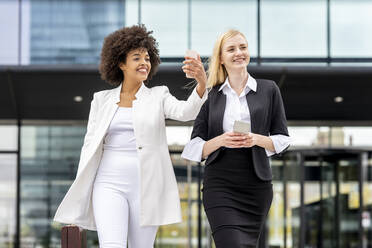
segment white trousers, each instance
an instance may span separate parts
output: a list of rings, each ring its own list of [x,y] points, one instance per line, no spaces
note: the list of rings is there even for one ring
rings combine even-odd
[[[140,187],[139,162],[136,151],[129,152],[105,150],[98,170],[94,185],[92,199],[93,209],[97,230],[100,248],[127,248],[127,242],[129,248],[152,248],[154,243],[158,226],[140,226]]]

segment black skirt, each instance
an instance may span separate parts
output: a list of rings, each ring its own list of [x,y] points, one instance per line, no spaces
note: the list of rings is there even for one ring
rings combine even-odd
[[[273,196],[272,184],[271,181],[264,181],[257,177],[253,166],[252,153],[251,148],[243,148],[241,149],[226,149],[222,150],[217,158],[205,168],[203,187],[203,202],[205,211],[212,230],[212,234],[217,248],[232,247],[256,247],[258,239],[264,225],[267,214],[270,208]]]

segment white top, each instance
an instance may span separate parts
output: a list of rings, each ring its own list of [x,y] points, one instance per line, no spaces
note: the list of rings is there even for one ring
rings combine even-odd
[[[136,141],[134,133],[132,114],[132,108],[122,107],[118,107],[117,111],[112,119],[104,139],[104,145],[103,143],[104,150],[127,151],[136,151]]]
[[[223,120],[223,132],[233,132],[233,125],[235,120],[238,120],[250,123],[250,114],[246,97],[250,90],[257,91],[257,83],[255,79],[248,74],[248,79],[244,89],[238,97],[237,93],[232,89],[227,77],[225,82],[221,86],[218,91],[221,91],[221,89],[226,96],[226,105]],[[200,162],[202,158],[202,152],[205,141],[199,137],[195,137],[186,145],[181,156],[186,159],[198,162]],[[266,149],[265,148],[267,156],[270,156],[276,153],[279,153],[289,146],[291,141],[290,137],[285,135],[271,135],[270,138],[272,139],[275,150],[275,152],[272,152]]]

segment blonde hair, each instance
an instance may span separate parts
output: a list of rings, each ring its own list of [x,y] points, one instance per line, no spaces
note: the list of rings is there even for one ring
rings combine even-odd
[[[245,40],[246,38],[243,33],[239,31],[234,29],[230,29],[218,37],[218,38],[215,43],[213,50],[212,56],[209,58],[208,69],[207,76],[208,74],[207,86],[208,88],[212,88],[216,85],[221,84],[226,80],[228,74],[223,64],[221,64],[221,50],[223,46],[228,39],[237,35],[243,36]]]

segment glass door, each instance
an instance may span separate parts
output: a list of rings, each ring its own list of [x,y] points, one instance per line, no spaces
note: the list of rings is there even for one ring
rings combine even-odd
[[[338,229],[337,218],[338,213],[337,209],[338,207],[336,197],[337,199],[337,170],[336,172],[337,165],[336,161],[333,160],[326,156],[319,156],[320,174],[320,191],[321,199],[320,204],[319,227],[319,238],[318,242],[320,247],[338,247],[336,242],[338,233]]]
[[[363,230],[362,233],[362,248],[372,248],[372,190],[372,152],[364,152],[361,156],[362,173],[361,173],[363,185],[362,196],[363,194],[362,207],[362,214],[361,225]]]
[[[360,190],[359,179],[359,159],[358,154],[342,154],[337,162],[337,178],[339,185],[338,190],[337,205],[338,217],[339,245],[340,248],[346,248],[361,247],[359,238],[360,224],[360,195],[359,188]]]
[[[290,188],[297,184],[290,183],[290,178],[286,184],[290,187],[286,193],[288,205],[291,215],[287,214],[287,218],[291,217],[291,228],[292,240],[287,238],[287,247],[347,248],[360,247],[361,241],[361,216],[364,215],[366,229],[367,237],[369,227],[370,213],[367,206],[369,204],[364,204],[366,209],[363,213],[361,212],[360,179],[360,152],[333,149],[321,149],[317,150],[310,150],[298,152],[296,165],[292,164],[289,168],[294,169],[298,166],[299,170],[295,178],[294,182],[298,182],[299,189],[296,197],[288,197],[292,195]],[[297,205],[291,205],[293,199],[297,199]],[[291,174],[287,172],[284,177],[289,179]],[[364,187],[366,192],[368,193],[368,187]]]

